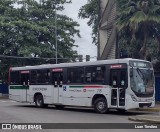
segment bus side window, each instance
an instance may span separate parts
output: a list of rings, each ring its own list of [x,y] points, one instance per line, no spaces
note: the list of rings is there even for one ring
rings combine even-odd
[[[105,68],[105,66],[89,66],[91,67],[86,67],[85,74],[86,79],[85,77],[86,84],[87,83],[96,83],[103,84],[104,82]]]
[[[52,73],[52,84],[56,84],[54,83],[58,81],[58,77],[57,79],[56,73]]]
[[[117,71],[113,71],[112,73],[111,82],[111,86],[116,87],[118,86],[117,82],[118,84],[118,72]]]
[[[104,83],[105,79],[104,81],[105,76],[104,78],[105,74],[105,67],[103,66],[99,67],[97,67],[96,78],[96,82],[99,83]]]
[[[42,79],[44,79],[44,83],[47,84],[51,83],[50,82],[50,70],[44,70],[43,73],[44,78]]]
[[[21,85],[25,85],[25,81],[26,82],[24,74],[21,74]]]
[[[85,82],[88,83],[95,83],[96,77],[96,66],[92,66],[90,67],[86,67],[85,72]]]
[[[67,77],[68,75],[67,79],[68,77],[68,83],[84,83],[84,68],[82,67],[76,67],[74,68],[69,68],[68,70]]]
[[[122,70],[120,73],[120,87],[127,87],[127,75],[126,70]]]
[[[11,82],[9,83],[14,84],[20,84],[20,75],[19,71],[12,71],[11,74]]]
[[[60,74],[59,81],[63,81],[63,76],[64,75]]]
[[[37,79],[38,83],[43,84],[49,84],[50,80],[50,71],[45,69],[43,70],[41,70],[37,71]]]
[[[53,72],[52,75],[52,84],[57,85],[62,85],[63,83],[63,73],[55,72]]]
[[[30,77],[31,75],[30,79],[31,78],[30,82],[32,83],[30,84],[35,84],[37,81],[37,72],[35,71],[31,71]]]

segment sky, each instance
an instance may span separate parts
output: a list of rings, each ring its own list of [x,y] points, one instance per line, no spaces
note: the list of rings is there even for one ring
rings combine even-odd
[[[97,46],[94,45],[96,44],[92,44],[92,38],[91,33],[92,35],[92,31],[91,27],[88,26],[87,23],[88,20],[86,19],[80,19],[78,18],[78,14],[80,7],[86,4],[88,0],[72,0],[72,3],[70,4],[65,4],[65,9],[62,13],[67,15],[67,16],[72,18],[73,20],[78,22],[80,25],[80,27],[78,28],[80,31],[81,38],[78,38],[76,35],[74,38],[75,40],[75,44],[79,46],[78,48],[73,48],[79,53],[77,54],[83,55],[84,59],[85,57],[85,55],[91,55],[89,56],[93,57],[97,56]]]

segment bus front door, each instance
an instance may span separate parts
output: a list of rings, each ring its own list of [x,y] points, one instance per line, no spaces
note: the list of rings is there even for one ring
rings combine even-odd
[[[127,84],[127,70],[123,69],[112,69],[111,72],[111,76],[110,85],[112,86],[111,91],[111,106],[113,107],[120,108],[124,108],[125,106],[125,91]]]
[[[52,82],[54,86],[53,96],[54,94],[53,101],[55,103],[61,103],[59,104],[63,103],[63,99],[62,101],[63,97],[63,76],[62,72],[52,72]]]
[[[21,95],[22,95],[21,98],[22,101],[25,102],[30,101],[28,100],[29,98],[28,92],[29,90],[29,71],[21,71],[21,80],[22,90],[23,88]]]

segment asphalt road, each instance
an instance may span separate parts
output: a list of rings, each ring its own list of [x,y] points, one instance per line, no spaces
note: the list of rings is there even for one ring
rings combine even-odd
[[[95,113],[92,109],[84,108],[75,108],[67,107],[62,110],[57,110],[54,106],[50,106],[47,108],[37,108],[33,105],[35,104],[30,104],[20,103],[6,99],[0,99],[0,123],[136,123],[138,122],[133,122],[128,120],[128,116],[150,114],[152,113],[134,112],[127,112],[123,114],[118,113],[120,112],[115,111],[111,111],[107,114],[99,114]],[[149,132],[153,131],[155,132],[159,132],[160,130],[156,129],[153,130],[149,129],[130,129],[132,130],[124,129],[103,129],[99,130],[95,129],[71,129],[73,130],[67,129],[64,130],[60,129],[53,129],[51,130],[42,130],[41,131],[46,131],[67,132],[91,132],[89,131],[98,132],[104,132],[108,131],[109,132],[129,132],[127,131],[133,132],[137,131],[138,132]],[[40,130],[24,130],[23,131],[34,131],[35,132]],[[13,131],[17,132],[18,130],[12,130]],[[5,130],[0,130],[0,131],[4,131]]]

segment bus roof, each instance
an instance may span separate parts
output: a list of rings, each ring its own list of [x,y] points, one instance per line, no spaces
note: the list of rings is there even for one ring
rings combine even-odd
[[[40,69],[55,68],[71,67],[82,66],[97,65],[110,64],[125,63],[129,63],[129,60],[138,61],[143,61],[151,63],[148,61],[138,59],[126,58],[123,59],[118,59],[102,60],[95,61],[81,62],[66,63],[54,64],[45,64],[32,66],[16,67],[12,67],[11,69],[12,71],[23,70],[29,70]]]

